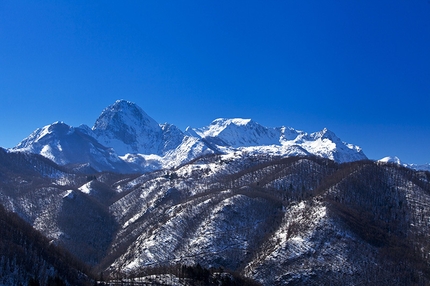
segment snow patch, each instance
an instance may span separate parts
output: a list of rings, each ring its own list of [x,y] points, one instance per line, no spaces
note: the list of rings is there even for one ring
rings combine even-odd
[[[63,196],[63,198],[68,199],[73,199],[75,198],[75,194],[74,194],[73,190],[67,190]]]
[[[85,184],[78,189],[83,193],[88,194],[90,194],[92,191],[91,182],[89,182]]]

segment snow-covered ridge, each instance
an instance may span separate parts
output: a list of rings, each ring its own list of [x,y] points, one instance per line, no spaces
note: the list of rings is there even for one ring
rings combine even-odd
[[[391,157],[392,156],[388,156],[383,158],[379,160],[378,161],[378,162],[387,163],[391,163],[396,164],[403,165],[403,163],[397,156]]]
[[[305,132],[296,130],[294,128],[282,126],[283,127],[271,128],[265,127],[250,119],[233,118],[235,119],[215,119],[209,126],[201,128],[187,128],[186,133],[192,136],[197,136],[216,145],[226,147],[222,150],[241,150],[253,153],[267,153],[282,156],[307,155],[315,155],[330,159],[339,162],[347,162],[367,159],[360,147],[342,141],[331,131],[325,128],[321,131],[309,134]]]
[[[243,119],[239,118],[229,119],[220,118],[215,120],[208,126],[200,128],[193,128],[194,134],[202,138],[214,141],[214,143],[221,141],[227,146],[234,147],[234,148],[256,146],[280,144],[280,140],[279,131],[274,128],[268,128],[261,125],[250,119]]]
[[[421,164],[423,165],[405,163],[396,156],[387,156],[377,161],[383,163],[395,164],[412,169],[422,171],[430,171],[430,164]]]
[[[134,172],[145,172],[153,170],[178,166],[202,155],[240,152],[281,156],[314,155],[330,159],[339,162],[346,162],[367,159],[360,147],[343,142],[332,132],[326,128],[321,131],[310,134],[284,126],[272,128],[263,126],[251,119],[234,118],[230,119],[222,118],[217,119],[207,126],[199,128],[188,127],[184,133],[171,123],[159,124],[134,103],[123,100],[119,100],[104,109],[92,128],[85,125],[77,127],[72,127],[62,122],[57,122],[36,130],[10,151],[23,151],[40,154],[61,165],[74,164],[87,164],[97,171]]]

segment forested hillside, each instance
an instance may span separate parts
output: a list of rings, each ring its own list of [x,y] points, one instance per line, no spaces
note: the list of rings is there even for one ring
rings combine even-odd
[[[91,278],[86,274],[90,273],[89,268],[84,264],[70,255],[68,252],[52,244],[46,238],[15,214],[7,211],[0,204],[0,252],[1,256],[0,263],[0,285],[90,285]]]
[[[6,208],[15,212],[43,234],[45,243],[24,251],[41,251],[57,245],[71,252],[76,259],[90,267],[92,275],[105,282],[141,283],[160,283],[166,285],[199,285],[203,281],[233,283],[244,281],[266,285],[360,285],[364,284],[399,285],[426,285],[430,283],[429,255],[430,251],[430,173],[406,168],[393,164],[370,161],[362,161],[340,164],[330,160],[311,156],[286,158],[237,152],[233,154],[203,156],[176,168],[166,169],[144,174],[129,175],[109,173],[78,174],[51,163],[47,165],[36,157],[23,157],[21,165],[32,160],[32,172],[3,167],[0,194],[1,202]],[[13,254],[20,251],[2,248],[9,262],[2,262],[6,268],[12,265],[24,273],[27,280],[33,278],[30,270],[26,270],[27,261],[14,258]],[[81,266],[57,265],[38,253],[36,265],[54,265],[52,269],[68,269],[73,274]],[[48,271],[37,269],[43,273],[38,279],[58,278],[65,280],[68,276],[59,270]],[[20,153],[6,153],[3,162],[15,156]]]

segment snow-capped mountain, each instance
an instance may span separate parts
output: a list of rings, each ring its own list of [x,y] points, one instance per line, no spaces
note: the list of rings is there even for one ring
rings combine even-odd
[[[425,171],[430,171],[430,164],[421,164],[423,165],[405,163],[398,158],[397,156],[391,157],[392,156],[387,156],[377,161],[383,163],[388,163],[400,165],[411,169]]]
[[[105,171],[132,172],[130,166],[120,159],[113,149],[104,146],[97,141],[89,132],[88,127],[83,126],[75,128],[68,125],[63,122],[56,122],[52,124],[36,130],[14,148],[13,151],[20,151],[39,154],[51,160],[60,165],[87,164],[97,171]]]
[[[391,163],[401,165],[403,165],[403,162],[396,156],[390,157],[392,156],[388,156],[383,158],[379,160],[378,161],[378,162],[385,163]]]
[[[415,170],[430,171],[430,164],[407,164],[407,167],[411,168]]]
[[[331,131],[326,128],[325,127],[322,131],[309,134],[310,135],[305,134],[298,136],[301,138],[294,141],[298,143],[310,153],[315,155],[333,160],[337,162],[347,162],[363,160],[367,159],[360,147],[355,145],[344,142],[339,138]]]
[[[61,165],[77,164],[86,165],[97,171],[110,171],[126,173],[135,172],[144,172],[167,168],[176,167],[198,157],[210,154],[227,154],[231,152],[242,152],[256,154],[263,154],[282,157],[315,155],[321,157],[330,159],[340,163],[367,159],[361,149],[357,146],[343,142],[332,132],[326,129],[311,134],[288,127],[281,127],[271,128],[265,127],[250,119],[216,119],[208,126],[200,128],[194,128],[188,127],[184,133],[171,123],[159,124],[134,103],[123,100],[119,100],[102,111],[92,128],[85,125],[77,127],[72,127],[62,122],[57,122],[36,130],[10,151],[23,151],[42,155]]]
[[[131,166],[147,165],[147,169],[158,161],[160,170],[142,174],[122,174],[111,172],[87,174],[72,172],[39,155],[26,152],[9,152],[0,148],[0,203],[9,211],[13,211],[44,235],[49,243],[70,251],[77,259],[97,270],[95,279],[105,278],[113,283],[119,279],[126,285],[152,281],[147,271],[155,269],[169,275],[167,281],[159,284],[192,285],[179,269],[194,265],[224,273],[229,269],[264,285],[371,285],[385,281],[390,285],[429,285],[430,278],[428,265],[430,204],[430,172],[410,170],[391,164],[366,160],[343,165],[317,156],[281,158],[277,156],[267,156],[274,146],[282,147],[284,142],[291,142],[295,152],[306,152],[304,143],[333,147],[339,143],[332,132],[324,130],[313,134],[300,133],[296,137],[287,135],[276,145],[237,147],[206,142],[205,138],[185,135],[179,146],[161,155],[129,154],[117,157]],[[41,129],[22,145],[25,149],[36,143],[52,147],[56,141],[61,149],[68,148],[66,141],[76,132],[93,143],[92,130],[84,126],[74,128],[61,123]],[[23,256],[13,251],[6,259],[0,259],[0,269],[20,269],[14,261]],[[9,279],[16,272],[0,270],[0,285],[10,285],[3,278]],[[179,158],[188,163],[166,170],[163,166]],[[225,153],[205,156],[192,160],[196,155],[220,151]],[[161,129],[177,132],[172,126],[161,125]],[[279,128],[285,133],[295,134],[291,129]],[[259,152],[248,152],[253,148]]]
[[[201,128],[187,128],[186,133],[192,136],[196,136],[216,146],[221,150],[225,152],[239,150],[254,153],[263,153],[281,156],[315,155],[321,157],[330,159],[341,163],[367,159],[360,147],[343,142],[332,132],[325,128],[322,131],[309,134],[305,132],[296,130],[290,127],[267,128],[249,119],[234,118],[236,119],[215,119],[209,126]]]
[[[106,108],[99,117],[92,128],[96,139],[102,144],[113,148],[118,154],[123,155],[129,153],[152,154],[161,154],[163,145],[163,131],[159,124],[145,113],[142,109],[133,103],[122,100],[118,100],[112,105]]]
[[[213,121],[209,126],[201,128],[186,128],[189,134],[203,138],[211,142],[216,145],[232,147],[234,148],[267,145],[275,145],[280,143],[280,133],[278,129],[264,127],[250,119],[243,119],[239,118],[231,119],[225,119],[221,118]]]

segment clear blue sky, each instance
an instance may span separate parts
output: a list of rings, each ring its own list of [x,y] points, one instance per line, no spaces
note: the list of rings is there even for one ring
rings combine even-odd
[[[220,117],[238,117],[251,118],[268,127],[287,126],[313,133],[326,127],[335,132],[342,140],[361,146],[371,160],[394,154],[409,163],[430,163],[430,4],[428,0],[292,1],[214,1],[42,1],[0,0],[0,147],[12,147],[37,128],[59,120],[73,126],[92,125],[102,110],[117,99],[126,99],[136,103],[158,122],[175,124],[183,130],[188,126],[201,127]]]

